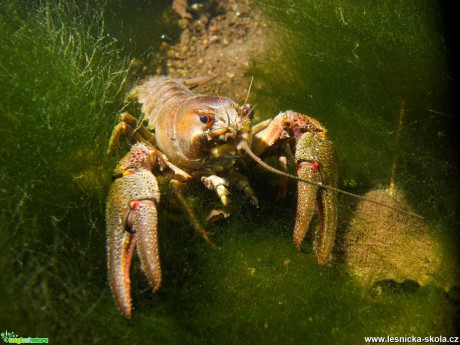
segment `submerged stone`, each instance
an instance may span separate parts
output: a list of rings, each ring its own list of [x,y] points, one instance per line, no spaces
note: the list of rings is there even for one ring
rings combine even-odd
[[[378,282],[391,280],[401,284],[407,281],[413,281],[422,286],[431,283],[448,291],[454,283],[449,277],[441,274],[444,255],[440,241],[433,235],[424,220],[371,202],[362,201],[358,205],[356,211],[351,220],[345,235],[345,261],[351,274],[355,277],[358,282],[366,286],[371,286]],[[365,197],[388,205],[410,211],[408,205],[398,196],[391,196],[387,190],[374,190],[367,193]]]

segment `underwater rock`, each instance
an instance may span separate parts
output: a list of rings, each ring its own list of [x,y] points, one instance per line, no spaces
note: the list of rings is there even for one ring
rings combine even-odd
[[[363,201],[358,204],[356,211],[351,220],[345,235],[345,260],[350,272],[361,284],[371,286],[381,280],[392,280],[399,284],[411,280],[421,286],[431,283],[446,289],[450,287],[444,285],[439,278],[441,264],[443,260],[443,254],[440,242],[431,234],[428,226],[422,219],[370,202]],[[410,211],[409,208],[400,196],[391,196],[387,190],[374,190],[367,193],[364,197],[381,202],[388,205]]]
[[[191,18],[190,12],[189,14],[187,11],[187,0],[174,0],[172,4],[172,7],[175,12],[182,18],[187,18],[187,19]]]

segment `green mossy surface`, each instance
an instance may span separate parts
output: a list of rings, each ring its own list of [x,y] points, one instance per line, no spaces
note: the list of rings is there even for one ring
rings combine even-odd
[[[0,4],[0,180],[1,224],[0,327],[25,337],[49,337],[51,343],[261,344],[341,344],[362,343],[364,336],[453,335],[455,304],[439,289],[430,285],[420,288],[388,282],[371,291],[359,289],[337,258],[328,266],[317,266],[310,244],[300,253],[291,244],[295,202],[275,203],[276,187],[267,188],[266,179],[274,180],[266,173],[250,176],[262,203],[257,211],[238,193],[233,194],[233,217],[209,228],[221,249],[213,250],[194,234],[166,190],[159,213],[160,250],[164,276],[162,289],[154,296],[135,259],[132,268],[133,316],[130,320],[123,318],[113,304],[107,277],[104,216],[105,198],[115,160],[105,156],[107,142],[123,97],[123,86],[131,58],[114,39],[117,33],[129,49],[129,30],[119,28],[134,24],[133,15],[152,4],[138,0],[130,13],[122,2],[108,4],[104,15],[99,7],[60,1],[26,2],[7,0]],[[455,238],[456,178],[457,164],[452,146],[452,103],[440,13],[430,2],[375,2],[347,3],[299,0],[280,3],[269,0],[256,2],[268,16],[280,39],[272,53],[253,64],[256,81],[254,95],[259,113],[273,116],[278,110],[293,109],[313,115],[326,125],[341,157],[342,183],[347,188],[346,179],[358,182],[351,190],[360,192],[388,183],[391,162],[397,150],[400,161],[396,183],[419,213],[425,215],[433,233],[440,233],[445,243]],[[195,186],[188,187],[189,196],[209,209],[216,202],[215,195]],[[399,146],[393,146],[400,101],[406,101],[407,115]],[[341,215],[345,220],[351,214],[347,199],[341,199]],[[166,1],[156,12],[159,22],[169,5]],[[155,23],[153,35],[159,37],[164,26]],[[111,24],[104,28],[103,17]],[[141,35],[141,28],[132,32]]]

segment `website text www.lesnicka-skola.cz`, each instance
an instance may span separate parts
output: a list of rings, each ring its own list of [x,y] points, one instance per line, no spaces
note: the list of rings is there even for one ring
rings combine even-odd
[[[443,336],[428,336],[424,337],[412,336],[377,336],[379,337],[374,336],[364,337],[365,344],[376,343],[460,343],[460,337],[453,336],[449,337]]]

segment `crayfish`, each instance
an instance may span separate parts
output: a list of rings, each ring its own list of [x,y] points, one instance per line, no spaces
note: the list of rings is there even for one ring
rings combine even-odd
[[[239,105],[229,98],[218,95],[195,94],[189,89],[198,85],[197,80],[181,81],[164,76],[153,76],[134,88],[130,94],[140,104],[146,126],[128,113],[122,113],[120,123],[114,128],[109,147],[110,152],[116,147],[122,134],[136,142],[118,164],[114,172],[114,181],[110,189],[106,210],[108,243],[108,265],[110,284],[117,306],[125,316],[131,316],[131,304],[129,270],[132,257],[136,247],[144,270],[155,292],[160,286],[162,278],[157,233],[157,209],[160,204],[160,192],[155,174],[169,178],[172,189],[189,217],[195,231],[209,243],[214,245],[191,206],[183,195],[183,187],[189,182],[201,182],[208,189],[216,192],[223,205],[229,204],[231,186],[238,188],[257,206],[258,200],[246,176],[241,172],[243,167],[255,162],[280,175],[281,179],[294,178],[298,180],[297,209],[294,230],[294,244],[300,248],[314,214],[318,209],[320,221],[314,246],[318,264],[324,264],[329,258],[333,247],[337,224],[337,200],[338,168],[336,150],[326,136],[326,129],[314,118],[292,111],[281,112],[274,118],[252,125],[253,109],[249,104]],[[278,156],[278,169],[268,165],[262,160],[270,156]],[[297,175],[289,174],[287,166],[288,159],[297,166]],[[286,184],[281,183],[281,189],[285,194]]]

